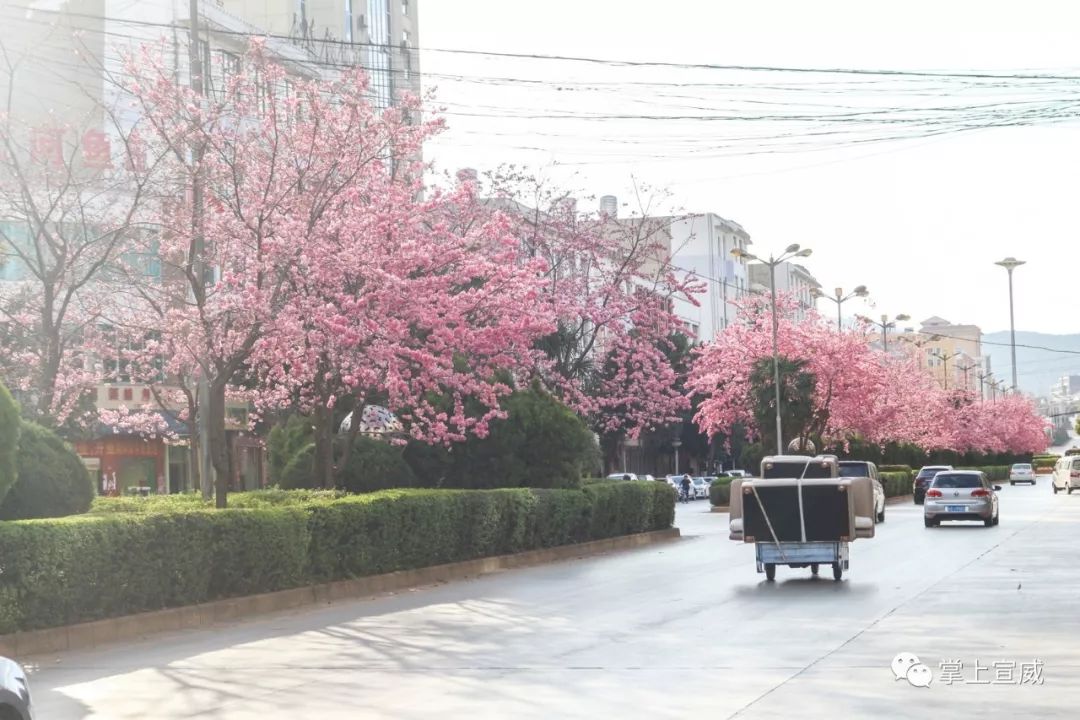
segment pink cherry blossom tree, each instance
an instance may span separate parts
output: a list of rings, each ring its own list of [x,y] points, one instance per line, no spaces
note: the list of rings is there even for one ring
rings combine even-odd
[[[700,282],[680,278],[672,266],[670,225],[676,218],[655,213],[659,198],[648,189],[639,189],[636,209],[628,218],[580,210],[573,195],[545,181],[510,169],[487,177],[488,204],[503,211],[513,222],[524,258],[541,258],[547,265],[544,292],[537,309],[553,316],[557,328],[537,345],[533,373],[547,388],[585,418],[595,432],[607,438],[637,437],[641,432],[679,420],[679,412],[690,406],[669,359],[672,334],[685,331],[673,308],[676,298],[692,302],[702,288]]]

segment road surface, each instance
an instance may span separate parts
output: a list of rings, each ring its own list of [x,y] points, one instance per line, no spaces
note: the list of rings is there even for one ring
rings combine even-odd
[[[877,538],[853,544],[850,570],[841,582],[809,578],[809,571],[780,568],[774,584],[754,572],[753,549],[727,540],[727,514],[711,514],[703,501],[679,507],[680,542],[515,571],[364,601],[360,601],[41,660],[31,676],[41,718],[48,720],[214,718],[234,720],[281,718],[351,719],[748,718],[1076,718],[1080,707],[1080,495],[1052,495],[1047,477],[1035,487],[1005,487],[1001,496],[1002,522],[994,529],[970,524],[924,529],[919,506],[890,504]],[[894,679],[889,663],[900,652],[915,653],[932,672],[929,688]],[[942,661],[962,661],[964,682],[944,683]],[[1022,669],[1038,660],[1042,684],[1020,683]],[[976,673],[975,663],[1001,671],[1002,683],[989,670]]]

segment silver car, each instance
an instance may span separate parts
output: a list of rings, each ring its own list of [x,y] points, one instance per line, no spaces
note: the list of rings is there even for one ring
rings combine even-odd
[[[33,714],[31,696],[25,673],[22,667],[16,662],[6,658],[0,657],[0,720],[33,720]]]
[[[987,528],[999,523],[999,503],[996,491],[1002,490],[1000,486],[990,484],[984,473],[977,471],[946,471],[937,473],[926,493],[924,505],[924,523],[927,528],[938,526],[942,521],[981,520]]]
[[[1010,485],[1014,485],[1018,482],[1024,482],[1036,485],[1036,479],[1033,466],[1029,463],[1019,463],[1011,465],[1009,479]]]

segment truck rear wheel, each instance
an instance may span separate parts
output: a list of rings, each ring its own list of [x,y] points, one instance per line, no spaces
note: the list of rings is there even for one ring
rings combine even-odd
[[[765,573],[767,581],[774,581],[776,573],[776,567],[775,563],[765,563]]]

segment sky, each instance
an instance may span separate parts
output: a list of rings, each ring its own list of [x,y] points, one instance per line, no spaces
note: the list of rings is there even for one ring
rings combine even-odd
[[[852,89],[834,76],[799,77],[672,68],[633,67],[464,55],[439,50],[460,49],[658,62],[900,70],[1042,72],[1080,76],[1080,2],[992,2],[715,0],[549,0],[538,2],[421,0],[419,41],[425,85],[446,108],[448,128],[428,149],[428,156],[440,169],[490,169],[504,163],[524,164],[566,186],[630,200],[635,187],[665,188],[673,210],[716,213],[739,222],[752,234],[755,252],[766,254],[796,242],[814,250],[806,264],[827,289],[868,285],[871,305],[846,305],[857,312],[909,314],[917,321],[936,315],[957,323],[974,323],[987,332],[1009,328],[1007,273],[992,263],[1010,254],[1028,262],[1015,272],[1016,328],[1058,334],[1080,332],[1072,277],[1080,259],[1080,232],[1074,197],[1080,158],[1080,122],[994,129],[848,147],[816,144],[814,151],[748,155],[755,141],[738,140],[738,153],[722,150],[733,138],[771,134],[776,125],[673,121],[571,120],[520,116],[634,112],[678,115],[695,106],[719,107],[737,97],[747,99],[740,109],[773,108],[799,94],[821,112],[882,101],[882,95]],[[741,87],[625,88],[626,81],[708,83],[719,79]],[[977,96],[978,101],[1008,102],[1016,99],[1009,83]],[[895,103],[949,104],[947,91],[941,98],[898,99]],[[531,79],[531,84],[483,81],[502,77]],[[585,92],[580,85],[609,83],[605,92]],[[787,92],[756,87],[785,83]],[[1071,89],[1055,94],[1067,103]]]

